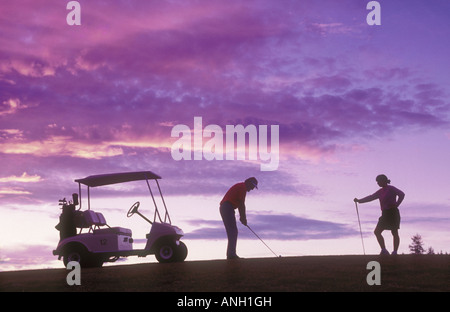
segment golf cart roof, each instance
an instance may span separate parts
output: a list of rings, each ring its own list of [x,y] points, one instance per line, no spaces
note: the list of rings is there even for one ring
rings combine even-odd
[[[107,174],[95,175],[89,176],[85,178],[81,179],[77,179],[74,181],[91,187],[115,184],[119,183],[135,181],[144,180],[157,179],[161,179],[160,176],[150,171],[140,171],[138,172],[128,172]]]

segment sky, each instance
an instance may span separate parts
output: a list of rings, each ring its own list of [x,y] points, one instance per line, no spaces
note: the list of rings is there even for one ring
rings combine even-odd
[[[77,179],[95,174],[149,170],[162,176],[160,183],[173,223],[184,230],[189,260],[225,258],[226,236],[218,209],[220,201],[230,186],[252,176],[259,180],[259,189],[248,192],[246,202],[249,226],[278,254],[285,256],[344,254],[363,254],[354,200],[373,193],[378,189],[374,178],[383,172],[407,195],[401,206],[400,253],[409,253],[410,238],[417,233],[422,236],[425,248],[432,247],[437,252],[450,252],[450,197],[449,193],[450,115],[448,74],[450,49],[450,2],[442,0],[380,1],[381,25],[367,25],[367,1],[356,0],[238,1],[123,1],[80,0],[80,25],[69,25],[66,18],[72,11],[65,1],[35,0],[18,0],[0,2],[0,271],[64,267],[51,253],[58,243],[59,235],[55,228],[60,212],[58,200],[78,191]],[[109,225],[132,228],[136,248],[141,248],[149,229],[145,221],[136,216],[126,219],[126,212],[135,201],[141,201],[141,212],[152,217],[154,209],[145,183],[131,182],[127,185],[91,189],[91,208],[104,214]],[[172,151],[182,135],[172,133],[177,124],[190,129],[191,137],[183,137],[187,154],[205,156],[213,142],[217,155],[222,141],[224,153],[239,153],[237,144],[226,152],[225,137],[227,126],[255,126],[259,140],[245,145],[246,158],[174,159]],[[366,253],[379,254],[379,247],[373,234],[380,213],[379,202],[358,205]],[[243,257],[269,257],[274,255],[247,229],[239,224],[238,254]],[[271,170],[261,170],[267,162],[262,153],[261,128],[268,125],[267,147],[278,160]],[[130,258],[119,263],[154,262],[154,256],[141,259]],[[194,131],[194,117],[201,117],[202,126]],[[392,250],[391,234],[384,232],[388,249]],[[250,159],[250,148],[258,149],[257,159]],[[279,133],[271,132],[271,126],[278,126]],[[193,143],[195,134],[203,140]]]

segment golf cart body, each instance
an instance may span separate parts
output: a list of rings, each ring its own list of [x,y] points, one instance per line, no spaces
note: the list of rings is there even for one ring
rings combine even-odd
[[[64,199],[59,201],[63,211],[60,217],[60,222],[56,227],[60,232],[60,240],[53,254],[63,259],[65,266],[71,261],[78,261],[82,267],[99,267],[105,262],[114,262],[121,257],[136,256],[144,257],[154,253],[159,262],[169,262],[184,261],[187,255],[187,249],[185,244],[179,240],[184,234],[182,230],[172,224],[158,181],[161,177],[150,171],[141,171],[139,172],[131,172],[95,175],[75,180],[79,185],[79,191],[80,201],[77,193],[72,195],[72,201],[68,202]],[[140,203],[137,202],[128,210],[127,217],[137,214],[152,225],[150,231],[146,236],[147,242],[144,249],[133,249],[133,239],[131,229],[120,227],[111,227],[101,212],[91,210],[90,203],[90,188],[139,180],[145,181],[155,207],[153,222],[138,211]],[[158,208],[149,181],[155,181],[164,206],[164,212],[162,218]],[[87,186],[88,202],[87,210],[82,211],[81,190],[81,185]]]

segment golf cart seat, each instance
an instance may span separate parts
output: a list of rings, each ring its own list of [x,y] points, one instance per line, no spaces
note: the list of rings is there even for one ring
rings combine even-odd
[[[98,220],[96,220],[98,221],[94,224],[99,227],[99,226],[103,226],[107,225],[106,220],[102,213],[97,212],[95,213],[96,215]]]
[[[112,234],[118,234],[132,237],[132,233],[131,229],[124,228],[120,227],[110,227],[107,223],[105,218],[102,213],[92,211],[92,210],[81,211],[76,217],[75,222],[77,228],[80,228],[80,233],[83,228],[89,228],[89,232],[93,232],[95,234],[105,234],[107,233]],[[102,226],[108,226],[105,228],[99,228]]]
[[[131,229],[124,228],[120,227],[111,227],[107,225],[106,220],[102,213],[97,212],[96,215],[96,222],[93,224],[97,227],[93,231],[94,234],[107,234],[105,233],[112,234],[118,234],[127,236],[131,237],[132,233]],[[98,228],[101,226],[105,226],[106,224],[107,228]]]
[[[97,223],[99,223],[98,217],[97,217],[96,213],[91,210],[87,210],[85,211],[77,211],[75,215],[74,222],[77,228],[83,229],[84,228],[90,228],[90,229]]]
[[[110,227],[106,228],[98,229],[93,230],[93,233],[96,234],[118,234],[131,237],[132,236],[132,232],[131,229],[124,228],[120,227]]]

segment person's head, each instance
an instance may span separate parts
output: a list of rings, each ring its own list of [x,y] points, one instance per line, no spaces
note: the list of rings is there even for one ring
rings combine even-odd
[[[391,183],[391,182],[387,177],[386,175],[382,174],[381,174],[376,177],[376,181],[380,187],[384,187]]]
[[[247,191],[248,192],[254,189],[254,188],[258,189],[257,184],[258,186],[258,182],[256,178],[255,177],[251,177],[247,179],[246,178],[245,183]]]

